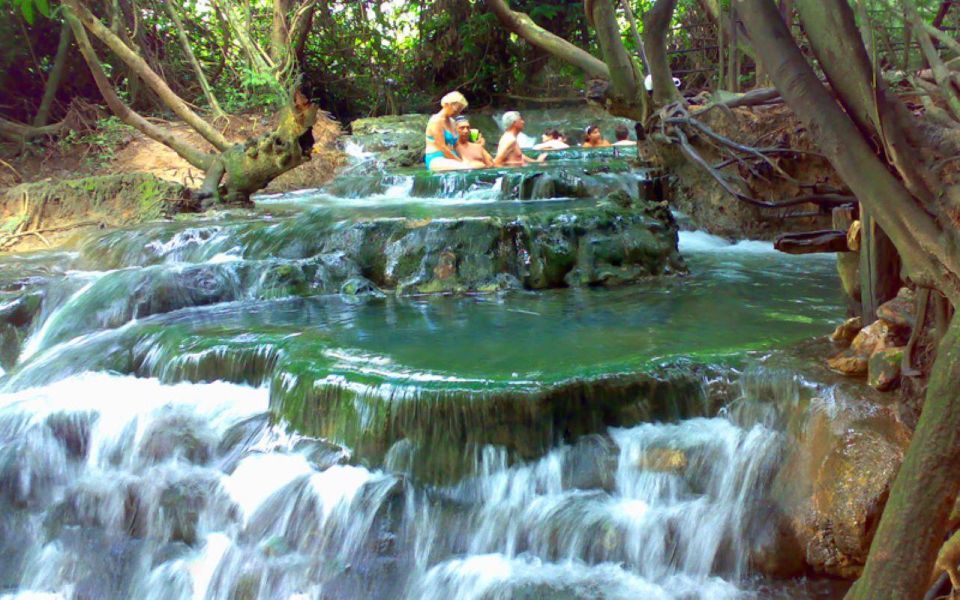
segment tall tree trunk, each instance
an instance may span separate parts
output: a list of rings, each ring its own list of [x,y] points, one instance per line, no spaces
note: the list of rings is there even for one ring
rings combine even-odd
[[[163,0],[164,4],[169,15],[174,23],[182,47],[189,60],[201,86],[204,95],[208,103],[215,118],[225,117],[225,114],[221,108],[199,62],[196,58],[194,54],[188,38],[174,6],[171,0]]]
[[[270,41],[270,56],[275,65],[279,65],[286,62],[290,50],[288,45],[289,41],[289,28],[287,19],[294,5],[294,0],[274,0],[272,27]]]
[[[939,346],[932,369],[920,420],[893,485],[878,528],[873,540],[864,572],[847,595],[847,600],[907,600],[923,598],[930,581],[934,562],[947,532],[947,521],[955,501],[960,481],[956,476],[960,463],[960,402],[956,385],[960,378],[960,318],[954,316]]]
[[[647,100],[642,84],[642,75],[638,70],[624,47],[619,26],[613,4],[606,0],[588,1],[584,5],[589,12],[587,18],[595,28],[605,63],[608,67],[613,93],[607,96],[611,104],[608,109],[611,113],[628,117],[641,122],[645,121],[648,113]]]
[[[680,94],[674,84],[666,48],[666,41],[677,0],[657,0],[654,6],[644,17],[644,32],[645,48],[653,83],[653,97],[656,105],[664,105],[680,99]]]
[[[46,82],[44,93],[33,122],[34,127],[42,127],[48,123],[50,110],[63,76],[68,51],[71,39],[71,27],[66,23],[62,23],[59,41],[52,68]]]

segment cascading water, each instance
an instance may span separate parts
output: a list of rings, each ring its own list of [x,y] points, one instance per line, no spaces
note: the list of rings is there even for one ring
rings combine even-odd
[[[82,243],[77,253],[0,260],[0,316],[4,317],[0,412],[0,599],[515,599],[757,598],[818,597],[806,584],[775,585],[756,575],[753,559],[774,525],[766,497],[785,445],[778,411],[809,392],[789,373],[779,386],[746,377],[733,386],[747,354],[824,333],[839,309],[833,265],[826,259],[775,255],[766,244],[731,244],[698,232],[681,232],[680,245],[692,273],[684,278],[649,279],[612,291],[588,288],[408,299],[360,285],[379,263],[346,249],[359,224],[400,219],[466,222],[492,213],[511,219],[576,205],[552,181],[491,172],[418,183],[413,178],[359,190],[352,172],[326,190],[270,199],[256,216],[245,214],[99,234]],[[636,176],[611,168],[579,180],[588,189],[636,191]],[[548,201],[497,202],[526,187]]]

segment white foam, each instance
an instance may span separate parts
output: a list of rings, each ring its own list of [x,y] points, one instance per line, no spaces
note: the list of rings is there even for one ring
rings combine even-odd
[[[755,254],[776,253],[772,242],[756,240],[743,240],[735,242],[731,242],[721,237],[713,235],[703,231],[680,231],[678,247],[681,253],[728,253]]]
[[[304,456],[299,454],[285,454],[265,453],[249,455],[242,460],[232,474],[221,481],[221,485],[228,494],[240,507],[246,522],[268,498],[297,479],[313,472],[312,467]]]

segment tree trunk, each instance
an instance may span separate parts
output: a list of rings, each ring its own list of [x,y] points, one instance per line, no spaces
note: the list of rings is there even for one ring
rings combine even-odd
[[[250,205],[250,195],[261,189],[278,176],[310,160],[314,141],[312,132],[319,110],[298,91],[281,113],[277,129],[234,146],[222,154],[208,171],[200,196],[235,205]],[[226,180],[222,197],[219,182],[225,174]]]
[[[775,8],[769,0],[736,0],[750,36],[768,72],[785,100],[818,141],[819,147],[860,201],[867,205],[899,251],[909,274],[914,281],[930,287],[938,287],[955,302],[960,300],[960,282],[956,275],[960,270],[960,260],[943,244],[942,231],[933,218],[920,206],[903,185],[876,156],[871,146],[822,85],[800,52]]]
[[[666,41],[677,0],[657,0],[654,6],[644,17],[644,40],[645,48],[653,83],[653,97],[655,105],[662,106],[682,98],[673,82],[666,47]]]
[[[193,52],[188,38],[174,6],[171,0],[163,0],[167,11],[176,28],[182,47],[190,62],[197,77],[205,97],[215,118],[225,117],[225,113],[222,110],[206,77],[199,62],[196,58]]]
[[[946,533],[946,526],[960,483],[956,476],[960,463],[960,402],[956,385],[960,378],[960,318],[954,316],[939,346],[932,370],[920,419],[903,462],[892,487],[862,575],[847,595],[847,600],[906,600],[922,598],[930,581],[933,565]]]
[[[290,50],[288,45],[289,41],[289,29],[287,18],[293,7],[293,0],[274,0],[273,19],[270,42],[270,56],[275,65],[280,65],[286,62]]]
[[[231,144],[217,156],[202,152],[172,133],[151,123],[125,105],[117,95],[105,73],[83,27],[92,20],[91,27],[95,28],[99,23],[90,13],[83,23],[74,10],[77,0],[65,0],[65,14],[81,51],[108,106],[121,120],[171,148],[191,164],[207,172],[204,185],[199,194],[199,198],[211,198],[216,202],[223,198],[227,203],[250,205],[250,195],[261,189],[278,176],[310,159],[314,141],[312,131],[319,110],[298,91],[289,104],[282,111],[277,129],[240,144]],[[225,196],[221,195],[220,181],[225,175],[226,179],[223,189]],[[153,71],[147,74],[159,79]],[[212,203],[205,201],[204,209]],[[205,121],[203,126],[210,127]]]
[[[648,113],[647,100],[642,84],[642,76],[637,70],[623,44],[619,25],[613,5],[606,0],[600,0],[593,2],[587,1],[586,8],[591,12],[586,16],[595,28],[605,63],[608,67],[613,93],[608,95],[609,112],[641,122],[645,121]]]
[[[52,68],[46,83],[43,97],[33,122],[34,127],[43,127],[48,123],[50,110],[63,76],[67,54],[71,39],[71,29],[68,24],[62,23],[59,41]]]
[[[895,248],[889,238],[878,225],[866,207],[861,207],[861,229],[860,266],[861,312],[864,326],[876,321],[876,310],[883,303],[895,297],[901,287],[900,272],[900,260]]]
[[[770,0],[736,0],[756,50],[786,101],[818,141],[818,145],[842,177],[891,238],[900,253],[909,276],[919,285],[941,289],[955,306],[960,298],[957,255],[943,243],[943,230],[877,156],[851,119],[857,111],[843,112],[813,73]],[[938,547],[944,539],[944,527],[960,483],[954,476],[960,464],[960,404],[955,383],[960,380],[960,320],[955,317],[939,348],[920,421],[893,487],[874,539],[862,577],[849,593],[847,598],[868,600],[921,598],[928,583]],[[834,60],[850,62],[852,56],[834,55]]]

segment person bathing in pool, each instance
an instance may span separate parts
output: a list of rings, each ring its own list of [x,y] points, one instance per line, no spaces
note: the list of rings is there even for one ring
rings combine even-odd
[[[546,158],[546,154],[542,154],[536,159],[531,159],[523,154],[518,141],[518,135],[523,129],[525,124],[519,112],[509,111],[503,115],[501,121],[504,132],[500,140],[494,162],[495,166],[523,166],[535,163],[542,163]]]
[[[456,125],[458,136],[458,140],[455,147],[456,151],[465,163],[471,164],[472,168],[478,168],[493,167],[494,163],[493,158],[484,147],[484,137],[476,130],[472,130],[468,118],[464,116],[456,118]],[[475,131],[476,139],[471,141],[471,133]]]
[[[426,140],[424,161],[428,169],[432,171],[443,171],[473,168],[473,165],[467,163],[454,151],[458,139],[453,119],[467,107],[468,103],[465,97],[459,92],[454,91],[445,95],[441,100],[441,110],[429,119],[426,130]]]
[[[584,142],[581,146],[585,148],[606,147],[612,146],[610,142],[603,138],[601,131],[597,125],[591,125],[586,128]]]
[[[563,135],[556,129],[553,129],[543,133],[541,142],[533,147],[534,150],[560,150],[569,148],[569,146],[566,142]]]

